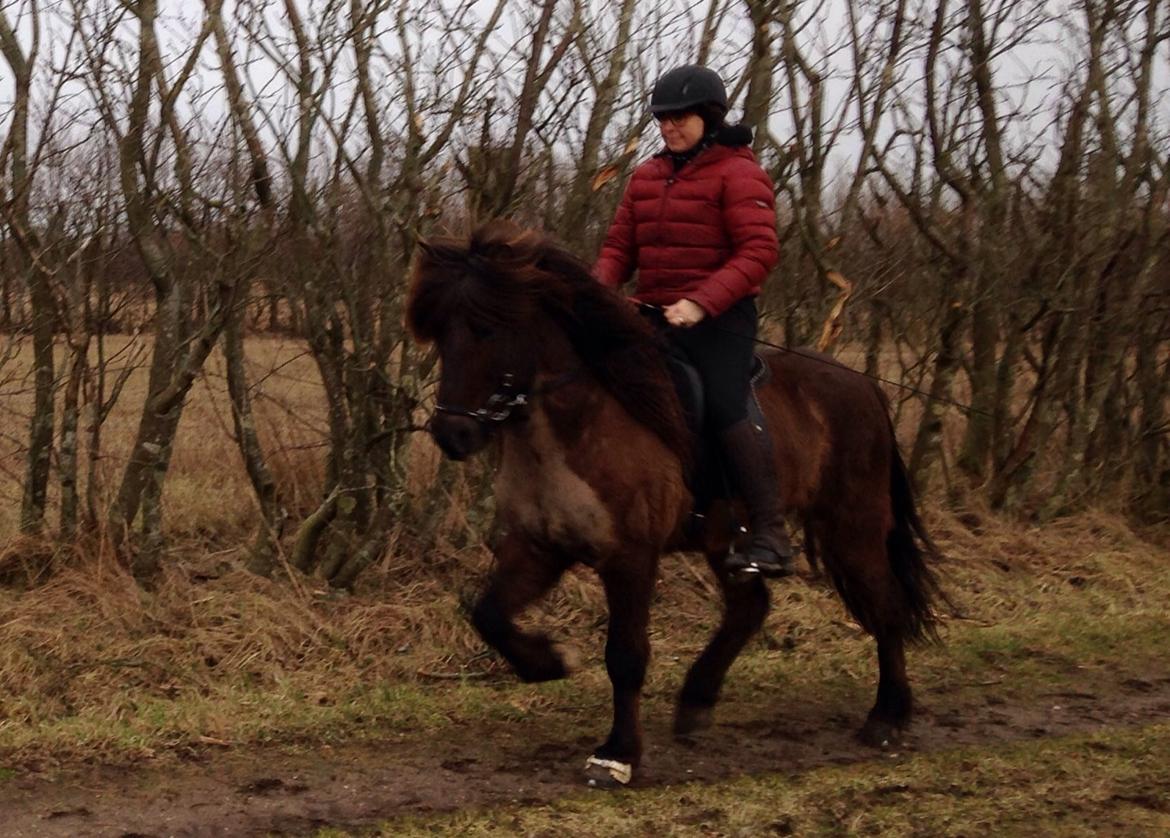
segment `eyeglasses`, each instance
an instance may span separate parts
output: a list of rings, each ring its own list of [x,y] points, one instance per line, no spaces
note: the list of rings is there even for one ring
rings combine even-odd
[[[655,120],[660,124],[667,122],[676,127],[681,125],[693,115],[694,111],[673,111],[655,114],[654,115]]]

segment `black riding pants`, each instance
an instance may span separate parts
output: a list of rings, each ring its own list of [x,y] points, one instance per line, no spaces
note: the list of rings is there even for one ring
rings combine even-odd
[[[691,328],[673,328],[659,318],[659,328],[663,330],[673,350],[679,353],[696,368],[702,381],[705,393],[706,415],[705,419],[708,430],[718,433],[747,417],[747,402],[758,322],[758,313],[755,299],[750,297],[741,300],[719,316],[707,317]]]

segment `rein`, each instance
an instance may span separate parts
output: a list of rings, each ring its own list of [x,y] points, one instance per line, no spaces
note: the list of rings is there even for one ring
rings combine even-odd
[[[575,380],[581,373],[580,368],[559,375],[540,387],[526,391],[519,389],[515,383],[515,375],[510,372],[504,374],[499,387],[489,396],[484,405],[474,410],[437,403],[433,412],[470,418],[483,425],[499,425],[513,418],[514,412],[525,407],[537,396],[542,395],[559,388]]]

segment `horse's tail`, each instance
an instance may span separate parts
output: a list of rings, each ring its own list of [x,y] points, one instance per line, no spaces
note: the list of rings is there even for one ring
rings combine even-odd
[[[899,450],[891,428],[891,459],[890,494],[894,525],[887,536],[886,545],[891,568],[901,588],[905,599],[904,620],[901,627],[906,638],[915,640],[924,639],[937,640],[937,618],[934,605],[939,598],[946,599],[927,560],[938,557],[939,553],[929,536],[917,510],[908,472]]]

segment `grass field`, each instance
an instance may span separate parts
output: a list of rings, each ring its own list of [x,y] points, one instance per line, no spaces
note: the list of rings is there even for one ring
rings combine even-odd
[[[871,644],[847,619],[835,596],[815,578],[776,584],[768,627],[732,671],[716,728],[697,742],[674,743],[667,732],[672,696],[718,616],[696,561],[677,556],[664,562],[654,626],[655,656],[646,695],[649,748],[642,787],[613,796],[576,792],[580,762],[603,732],[609,697],[602,661],[602,597],[590,577],[574,574],[533,618],[584,653],[582,669],[572,680],[535,687],[519,685],[480,647],[460,614],[459,590],[471,586],[487,558],[474,550],[445,558],[431,579],[384,580],[381,590],[340,599],[255,580],[233,569],[212,580],[178,574],[153,595],[140,592],[118,571],[74,570],[29,594],[4,594],[0,649],[5,677],[0,743],[6,791],[27,802],[86,765],[116,766],[119,788],[141,772],[163,772],[182,808],[183,789],[203,799],[214,777],[229,800],[258,779],[298,777],[323,760],[346,768],[338,783],[365,791],[361,805],[320,777],[311,787],[333,807],[298,822],[289,834],[307,834],[327,822],[335,835],[380,831],[590,834],[597,823],[618,834],[643,834],[647,823],[665,824],[677,834],[754,834],[762,824],[777,834],[872,832],[929,834],[1155,832],[1170,818],[1170,666],[1165,639],[1170,633],[1170,567],[1164,546],[1138,537],[1111,515],[1087,515],[1039,530],[988,522],[975,534],[973,519],[935,513],[931,521],[950,558],[939,568],[957,606],[944,627],[943,644],[916,649],[909,661],[922,712],[907,749],[891,754],[871,752],[851,740],[870,700],[875,669]],[[147,819],[157,805],[147,788],[107,817]],[[468,791],[462,799],[447,794],[451,782]],[[311,807],[301,793],[283,802]]]
[[[232,422],[222,355],[214,351],[186,401],[164,493],[166,529],[172,544],[181,549],[208,545],[218,550],[244,539],[256,522],[251,488],[230,429]],[[248,375],[257,395],[255,407],[258,431],[270,457],[270,465],[292,509],[315,506],[321,487],[324,442],[327,436],[326,409],[315,364],[300,341],[277,337],[248,340]],[[116,490],[132,446],[146,390],[150,348],[148,339],[113,336],[107,339],[108,381],[113,381],[128,365],[134,370],[102,429],[101,455],[97,471],[102,509]],[[0,423],[8,432],[0,436],[0,546],[16,539],[25,465],[23,455],[32,403],[31,350],[26,344],[0,371]],[[87,461],[89,412],[81,417],[79,459]],[[56,475],[50,484],[49,528],[56,527]],[[89,480],[83,467],[82,481]],[[59,350],[58,369],[63,365]]]
[[[921,712],[907,745],[892,753],[867,750],[851,738],[871,703],[876,667],[873,649],[823,580],[808,576],[775,584],[769,623],[732,670],[714,730],[678,743],[668,735],[672,702],[686,669],[719,620],[715,589],[700,560],[676,555],[663,560],[652,628],[654,654],[646,694],[648,756],[638,786],[611,796],[581,789],[580,764],[607,727],[609,689],[603,666],[604,598],[588,572],[574,572],[530,618],[581,652],[582,668],[571,680],[533,687],[518,684],[471,632],[462,606],[491,561],[479,545],[458,549],[440,538],[434,554],[413,555],[407,540],[391,540],[386,556],[352,596],[288,574],[260,580],[239,569],[238,545],[251,529],[246,482],[228,436],[222,381],[213,362],[189,403],[165,499],[174,552],[158,588],[143,592],[110,557],[60,560],[51,577],[0,590],[0,803],[8,835],[157,834],[214,828],[225,834],[433,834],[800,835],[1167,834],[1170,830],[1170,533],[1132,530],[1122,518],[1100,510],[1040,525],[995,518],[976,506],[955,512],[926,501],[927,522],[947,556],[937,569],[955,606],[945,614],[941,643],[912,650],[909,665]],[[257,342],[253,373],[267,376],[260,425],[281,477],[310,503],[319,484],[321,406],[313,396],[313,367],[293,344]],[[129,392],[124,410],[110,420],[102,479],[113,481],[131,436],[135,398]],[[19,451],[9,438],[2,504],[10,528]],[[8,535],[3,561],[9,574],[25,560],[24,543]]]
[[[577,795],[543,806],[502,806],[492,810],[433,818],[407,818],[388,822],[367,832],[391,835],[459,834],[464,835],[796,835],[829,834],[952,836],[989,835],[1160,835],[1170,830],[1170,724],[1155,724],[1141,729],[976,747],[962,747],[880,763],[776,772],[709,784],[691,784],[605,796]],[[324,828],[319,838],[358,833]]]

